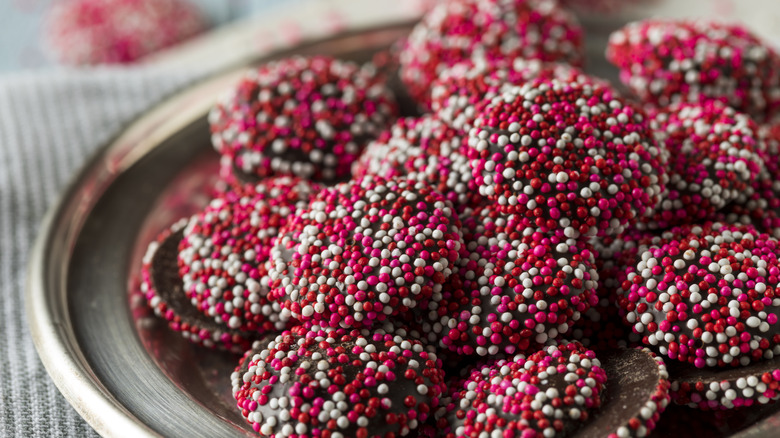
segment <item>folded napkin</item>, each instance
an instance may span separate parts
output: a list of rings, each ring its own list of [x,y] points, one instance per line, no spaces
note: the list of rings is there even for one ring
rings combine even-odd
[[[55,203],[63,189],[90,155],[122,130],[129,122],[166,96],[208,73],[204,70],[187,72],[156,67],[137,68],[109,68],[75,71],[58,71],[0,76],[0,373],[0,437],[82,437],[98,436],[60,394],[44,368],[33,345],[24,310],[24,299],[26,263],[44,213]]]

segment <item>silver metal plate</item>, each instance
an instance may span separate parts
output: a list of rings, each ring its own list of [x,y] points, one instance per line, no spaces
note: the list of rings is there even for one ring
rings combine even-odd
[[[255,435],[235,408],[230,393],[229,376],[239,357],[193,346],[151,314],[142,296],[136,293],[141,257],[149,242],[168,225],[205,205],[216,179],[217,156],[210,146],[206,114],[220,92],[235,82],[242,72],[238,70],[215,77],[193,87],[147,113],[101,151],[88,163],[47,217],[32,253],[28,275],[27,312],[36,346],[47,369],[63,395],[102,436],[146,436],[235,437]],[[409,31],[409,23],[386,28],[360,31],[295,48],[296,54],[325,54],[347,59],[363,60]],[[604,77],[614,78],[616,73],[605,64],[601,55],[609,31],[614,25],[589,34],[590,70]],[[768,436],[780,419],[775,416],[745,431],[748,436]],[[744,429],[744,422],[733,430]]]

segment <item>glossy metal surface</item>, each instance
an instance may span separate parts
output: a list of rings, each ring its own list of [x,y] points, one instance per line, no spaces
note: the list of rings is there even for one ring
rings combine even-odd
[[[234,82],[242,72],[233,71],[195,86],[149,112],[94,157],[74,181],[59,203],[48,215],[32,254],[29,271],[27,311],[34,340],[43,362],[60,390],[79,412],[101,435],[137,437],[151,436],[230,437],[254,435],[233,406],[228,377],[238,358],[193,346],[152,316],[136,290],[141,256],[153,237],[168,225],[205,204],[216,179],[217,157],[210,147],[206,113],[218,94]],[[378,48],[385,47],[409,29],[409,24],[377,30],[363,31],[295,48],[296,53],[328,54],[344,58],[365,59]],[[590,33],[591,71],[614,79],[614,72],[599,62],[609,28]],[[771,437],[780,420],[776,414],[741,432],[740,436]],[[753,417],[727,429],[740,430],[760,417]],[[682,414],[682,423],[695,420]]]

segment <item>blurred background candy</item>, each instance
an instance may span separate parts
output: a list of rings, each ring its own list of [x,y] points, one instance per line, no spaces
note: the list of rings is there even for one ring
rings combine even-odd
[[[85,65],[131,63],[154,52],[174,45],[203,32],[207,27],[206,20],[196,6],[186,0],[63,0],[52,5],[45,17],[43,36],[44,52],[57,62],[68,65]]]

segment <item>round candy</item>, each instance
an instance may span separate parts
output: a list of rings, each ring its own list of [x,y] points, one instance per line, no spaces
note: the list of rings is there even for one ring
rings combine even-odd
[[[191,218],[183,231],[183,237],[179,243],[178,271],[183,283],[183,290],[197,308],[206,315],[233,329],[264,332],[274,329],[280,330],[285,328],[286,322],[280,318],[280,304],[268,302],[267,271],[271,249],[277,237],[279,230],[298,209],[307,206],[310,197],[320,188],[306,181],[287,177],[268,178],[257,185],[248,185],[239,190],[231,190],[213,199],[205,209]]]
[[[437,406],[444,389],[441,365],[435,354],[426,350],[420,342],[380,331],[370,334],[362,334],[356,330],[308,330],[298,327],[279,335],[260,350],[251,354],[247,366],[239,368],[231,377],[233,395],[242,414],[260,435],[275,437],[304,436],[359,437],[378,436],[382,437],[405,436],[422,425]]]
[[[675,363],[670,364],[671,380],[671,397],[674,402],[695,408],[707,410],[714,409],[733,409],[767,404],[780,399],[780,356],[775,358],[752,364],[744,367],[724,369],[701,369]]]
[[[659,419],[669,403],[669,374],[663,361],[647,348],[637,349],[618,348],[611,351],[599,352],[599,358],[608,379],[602,397],[602,404],[599,410],[593,412],[590,421],[581,429],[577,431],[577,436],[583,438],[615,438],[644,437],[654,430]]]
[[[390,92],[372,68],[321,56],[306,58],[297,56],[268,63],[247,73],[240,82],[220,99],[209,115],[213,144],[218,153],[232,157],[236,171],[247,177],[263,177],[276,174],[294,175],[310,179],[330,181],[349,176],[351,164],[359,155],[364,146],[391,122],[396,112],[395,102]]]
[[[583,32],[573,15],[551,0],[447,0],[439,3],[423,17],[421,21],[411,32],[400,54],[401,79],[407,86],[412,97],[423,103],[428,103],[431,81],[448,68],[473,57],[494,61],[511,61],[516,58],[535,59],[551,62],[561,62],[579,65],[583,57]]]
[[[556,437],[571,436],[586,423],[602,403],[602,394],[608,382],[607,376],[595,354],[578,343],[563,343],[557,346],[548,346],[526,358],[520,354],[510,360],[501,359],[475,369],[452,389],[452,402],[447,406],[446,417],[449,421],[450,429],[444,436],[448,437],[481,436]]]
[[[756,124],[746,115],[739,113],[717,101],[708,101],[702,104],[678,103],[657,110],[651,116],[651,125],[669,154],[668,165],[669,181],[667,185],[668,191],[666,198],[658,204],[654,213],[640,220],[639,226],[654,229],[661,229],[680,224],[700,222],[712,218],[715,213],[734,200],[756,180],[764,164],[758,152],[760,147]]]
[[[629,24],[611,35],[607,51],[607,59],[621,69],[621,80],[644,101],[663,106],[680,101],[696,102],[706,99],[719,99],[738,110],[749,114],[762,120],[771,118],[780,108],[780,56],[770,47],[742,26],[702,20],[646,20]]]
[[[184,0],[69,0],[54,2],[46,20],[45,38],[49,51],[58,62],[69,65],[87,65],[129,63],[161,49],[172,46],[205,30],[206,21],[196,7]]]
[[[182,334],[185,339],[205,347],[225,349],[235,353],[240,353],[248,349],[256,334],[229,328],[226,324],[219,323],[212,317],[206,316],[193,306],[184,291],[181,278],[178,273],[177,260],[178,246],[182,239],[186,220],[181,220],[160,234],[156,240],[150,244],[143,258],[141,276],[141,290],[156,315],[166,320],[171,329]]]
[[[333,327],[369,327],[375,322],[405,312],[431,297],[450,275],[452,267],[458,260],[462,239],[459,233],[459,223],[450,203],[424,181],[390,180],[367,176],[359,180],[341,184],[324,190],[280,231],[280,236],[272,252],[273,265],[270,270],[272,299],[281,301],[294,318],[304,321],[311,320],[321,325]]]
[[[393,126],[388,133],[381,135],[379,139],[370,143],[353,168],[353,178],[358,179],[369,174],[387,179],[398,178],[428,182],[460,211],[467,206],[476,205],[480,200],[467,158],[463,153],[464,137],[433,115],[428,114],[418,118],[401,118]]]
[[[564,230],[567,236],[603,236],[619,234],[625,226],[634,222],[657,204],[665,187],[662,151],[656,145],[643,113],[614,95],[609,88],[553,79],[537,79],[510,90],[495,98],[480,114],[469,136],[469,158],[481,194],[496,202],[503,213],[517,215],[530,224],[545,231]]]
[[[636,265],[628,269],[626,279],[621,286],[619,304],[626,313],[625,320],[642,338],[642,342],[655,348],[669,358],[692,364],[699,368],[712,367],[742,366],[780,354],[780,325],[777,318],[780,313],[780,298],[774,294],[780,283],[780,246],[775,239],[748,226],[738,226],[716,223],[702,227],[694,226],[674,237],[659,242],[642,251]]]
[[[498,217],[494,224],[490,224],[490,207],[486,206],[483,210],[476,212],[476,217],[489,223],[476,236],[464,238],[470,257],[462,261],[458,274],[462,280],[462,288],[445,294],[438,307],[449,310],[441,316],[441,325],[445,331],[441,341],[442,346],[463,355],[493,356],[499,353],[512,354],[527,351],[567,331],[596,300],[595,292],[598,282],[598,275],[594,268],[594,256],[590,246],[584,242],[555,235],[548,236],[528,228],[521,232],[514,221]]]
[[[433,80],[431,87],[431,108],[439,118],[460,132],[466,134],[471,130],[477,116],[489,104],[492,99],[516,85],[521,85],[535,78],[557,79],[569,82],[578,82],[609,86],[607,82],[587,75],[577,68],[566,64],[556,63],[547,63],[533,59],[516,58],[513,62],[488,62],[484,60],[475,60],[459,63],[445,70]]]

